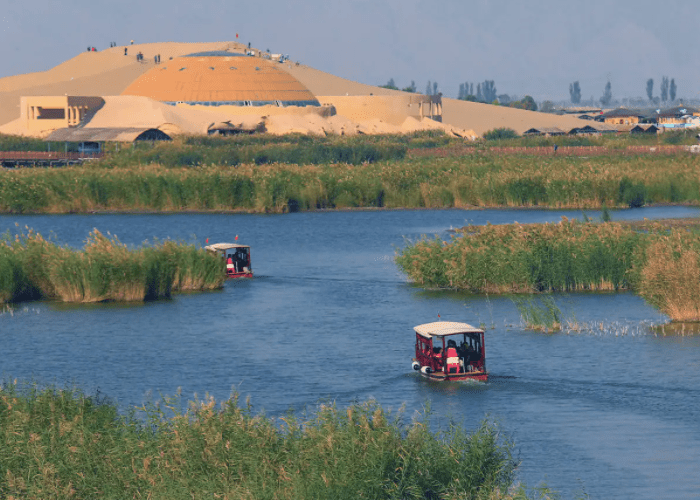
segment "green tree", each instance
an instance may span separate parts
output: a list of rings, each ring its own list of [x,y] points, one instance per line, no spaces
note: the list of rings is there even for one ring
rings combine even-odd
[[[493,140],[510,139],[519,137],[516,131],[510,128],[503,127],[490,130],[484,133],[483,137],[487,140]]]
[[[510,102],[508,105],[509,107],[528,110],[533,111],[537,111],[538,108],[536,103],[532,97],[527,94],[523,99],[515,101]]]
[[[545,101],[541,103],[540,110],[541,112],[548,113],[553,113],[555,110],[554,103],[548,100],[545,100]]]
[[[604,93],[602,97],[600,99],[601,105],[606,106],[610,104],[612,100],[611,83],[612,82],[608,81],[604,89]]]
[[[669,96],[671,101],[674,101],[676,97],[677,89],[676,82],[675,84],[675,79],[671,79],[670,83],[669,92]]]
[[[653,90],[654,80],[651,78],[649,78],[646,83],[646,92],[649,100],[653,102]]]
[[[668,100],[669,82],[669,81],[668,77],[664,76],[663,75],[660,88],[661,98],[664,102]]]
[[[499,103],[503,105],[508,105],[511,101],[511,97],[507,94],[502,94],[497,96]]]
[[[569,87],[570,97],[572,104],[579,104],[581,100],[581,90],[580,86],[579,81],[574,81],[576,82],[571,83]]]
[[[398,87],[396,86],[393,78],[390,78],[387,84],[380,86],[380,88],[384,88],[394,90],[398,90]]]
[[[481,85],[481,89],[482,97],[484,102],[494,102],[497,98],[497,92],[494,80],[485,80]]]
[[[401,90],[405,92],[416,93],[417,89],[415,83],[416,82],[412,80],[410,86],[405,87]]]

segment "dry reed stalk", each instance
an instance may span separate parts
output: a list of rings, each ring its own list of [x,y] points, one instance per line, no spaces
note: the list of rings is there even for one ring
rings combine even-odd
[[[642,296],[670,317],[672,321],[691,322],[700,321],[700,269],[697,251],[686,249],[674,248],[676,242],[666,238],[652,244],[648,250],[646,263],[642,271],[642,281],[639,288]]]

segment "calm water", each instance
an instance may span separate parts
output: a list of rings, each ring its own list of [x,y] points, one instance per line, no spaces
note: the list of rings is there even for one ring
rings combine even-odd
[[[646,326],[666,320],[632,294],[575,294],[556,297],[563,310],[583,324],[597,325],[592,333],[545,335],[522,330],[516,308],[508,298],[472,296],[453,292],[424,291],[407,283],[393,263],[394,250],[422,234],[447,236],[446,229],[472,223],[542,222],[582,216],[580,212],[477,210],[312,213],[281,215],[122,215],[0,216],[1,231],[27,225],[66,244],[79,247],[93,227],[116,234],[124,243],[137,244],[154,237],[203,242],[232,240],[235,235],[251,246],[255,279],[228,283],[221,292],[185,295],[141,305],[67,305],[45,302],[23,304],[0,316],[0,375],[62,384],[71,381],[90,393],[98,389],[126,408],[181,389],[186,398],[207,393],[224,400],[234,390],[251,397],[254,407],[270,415],[313,407],[321,401],[334,400],[341,405],[372,398],[396,412],[405,403],[408,417],[428,402],[443,423],[452,418],[473,428],[488,414],[515,440],[522,464],[519,478],[532,487],[543,481],[569,498],[584,491],[594,498],[700,498],[700,336],[654,336]],[[415,325],[436,320],[438,312],[443,319],[487,325],[488,366],[493,378],[486,384],[439,384],[425,381],[410,370]],[[685,208],[651,208],[613,213],[614,219],[699,216],[700,210]]]

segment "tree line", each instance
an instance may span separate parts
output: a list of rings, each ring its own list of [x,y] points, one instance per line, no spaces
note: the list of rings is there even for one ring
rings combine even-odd
[[[677,86],[673,78],[669,79],[667,76],[663,76],[661,81],[660,90],[660,97],[653,97],[654,82],[653,78],[649,78],[646,82],[646,93],[649,101],[656,102],[662,101],[664,102],[669,101],[673,102],[676,98],[677,92]],[[575,81],[569,85],[570,100],[574,104],[579,104],[581,101],[581,89],[579,81]],[[612,101],[611,81],[608,81],[604,88],[603,94],[599,100],[603,106],[609,105]]]
[[[664,102],[669,100],[673,102],[676,98],[677,92],[677,86],[674,79],[669,80],[668,76],[663,76],[661,80],[660,89],[660,100]],[[659,98],[655,98],[653,95],[654,82],[653,78],[649,78],[646,83],[646,93],[649,101],[658,102]]]

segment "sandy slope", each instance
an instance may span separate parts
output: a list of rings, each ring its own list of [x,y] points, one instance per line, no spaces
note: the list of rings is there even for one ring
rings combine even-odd
[[[290,73],[309,89],[314,95],[321,96],[366,96],[371,94],[376,95],[403,95],[403,92],[364,84],[345,79],[301,64],[297,66],[295,63],[287,61],[280,66]]]
[[[443,123],[448,123],[456,127],[471,128],[479,135],[494,128],[505,127],[511,128],[520,134],[533,127],[557,127],[567,132],[575,127],[590,126],[590,122],[570,116],[562,116],[479,103],[463,101],[449,98],[443,98]]]
[[[235,42],[189,43],[165,42],[127,46],[128,55],[124,55],[124,46],[107,49],[99,52],[84,52],[45,72],[20,75],[0,79],[0,126],[7,124],[5,131],[18,129],[9,123],[19,118],[19,98],[23,95],[74,95],[117,96],[135,79],[153,66],[153,57],[158,53],[164,63],[173,57],[201,51],[226,50],[243,51],[246,47]],[[557,127],[568,129],[589,123],[578,119],[482,104],[459,101],[445,98],[443,102],[443,123],[459,129],[471,129],[478,134],[497,127],[510,127],[521,133],[532,127]],[[216,117],[200,115],[197,110],[176,110],[154,103],[137,105],[131,100],[120,100],[112,98],[88,126],[131,126],[135,123],[152,126],[161,118],[185,131],[201,134],[207,120],[226,120],[225,116]],[[317,96],[397,96],[405,93],[350,81],[307,66],[287,61],[279,66],[289,72]],[[306,127],[298,116],[286,121],[292,130],[315,132],[337,130],[343,133],[379,133],[430,127],[435,124],[417,124],[412,122],[390,125],[374,118],[366,123],[350,125],[347,121],[337,120],[333,123],[315,118],[307,120]],[[285,120],[279,117],[268,122],[268,128],[282,134]],[[144,56],[144,62],[137,62],[135,56],[140,51]],[[124,110],[120,113],[116,108],[123,104]]]
[[[244,50],[242,45],[230,42],[198,43],[184,43],[167,42],[128,46],[128,55],[124,57],[124,46],[116,47],[97,52],[84,52],[47,71],[14,76],[0,79],[0,126],[19,117],[19,98],[23,95],[73,95],[114,96],[118,95],[139,76],[153,67],[153,57],[159,53],[163,62],[167,61],[171,57],[204,51],[232,49]],[[140,51],[144,56],[144,62],[137,62],[135,56]]]
[[[486,104],[469,102],[448,98],[443,98],[443,123],[461,129],[471,129],[479,135],[489,130],[500,127],[509,127],[521,134],[532,127],[558,127],[567,131],[573,128],[588,125],[587,121],[569,116],[560,116]],[[401,91],[391,90],[350,81],[303,65],[284,63],[283,67],[299,80],[317,96],[354,96],[371,95],[406,95]]]

